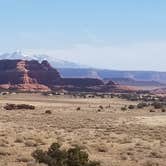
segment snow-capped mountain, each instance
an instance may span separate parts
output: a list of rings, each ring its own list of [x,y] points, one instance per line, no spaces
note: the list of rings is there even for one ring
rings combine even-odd
[[[36,55],[29,55],[25,54],[18,50],[18,51],[11,53],[5,53],[0,55],[0,59],[18,59],[33,60],[37,60],[41,62],[43,60],[47,60],[53,67],[58,68],[82,68],[86,67],[86,66],[78,64],[73,62],[62,60],[52,56],[42,54]]]

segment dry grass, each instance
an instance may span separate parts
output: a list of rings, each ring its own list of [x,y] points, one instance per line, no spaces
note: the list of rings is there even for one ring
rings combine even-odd
[[[78,144],[86,150],[92,159],[96,160],[100,160],[103,166],[162,166],[166,161],[166,113],[162,112],[150,112],[150,108],[146,108],[142,110],[136,109],[122,111],[121,107],[138,104],[135,102],[131,102],[115,98],[111,99],[90,98],[90,99],[71,98],[70,96],[42,96],[39,94],[13,94],[13,95],[0,96],[0,105],[1,109],[0,114],[0,166],[36,166],[30,154],[37,148],[47,149],[54,141],[62,144],[64,149],[67,149],[71,146]],[[30,104],[35,106],[35,110],[14,110],[12,111],[4,110],[3,107],[6,103],[25,104]],[[51,114],[45,112],[47,110],[51,110]]]

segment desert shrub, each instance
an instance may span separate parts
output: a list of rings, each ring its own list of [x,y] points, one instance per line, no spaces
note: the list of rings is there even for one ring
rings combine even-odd
[[[52,114],[52,111],[51,110],[47,110],[46,109],[45,114]]]
[[[133,105],[129,105],[128,108],[130,109],[134,109],[136,107]]]
[[[100,104],[99,109],[103,109],[105,108],[101,105]]]
[[[4,107],[4,109],[9,110],[17,109],[15,107],[15,104],[6,104]]]
[[[77,112],[78,111],[82,109],[79,107],[76,108]]]
[[[125,99],[131,101],[135,101],[139,100],[139,95],[135,94],[122,94],[121,93],[120,98]]]
[[[122,112],[123,111],[126,111],[127,109],[127,107],[125,106],[123,107],[121,107]]]
[[[99,162],[91,161],[90,162],[89,157],[87,153],[80,148],[81,147],[76,146],[73,148],[71,148],[66,151],[67,150],[62,150],[60,149],[60,145],[56,143],[53,143],[48,150],[49,151],[37,150],[32,153],[32,155],[36,161],[36,162],[41,163],[47,164],[49,166],[100,166],[100,164]]]
[[[34,110],[35,108],[35,106],[26,104],[11,104],[7,103],[4,107],[4,109],[9,110],[23,109],[29,109]]]
[[[156,111],[152,109],[148,112],[154,112]]]
[[[17,109],[30,109],[34,110],[35,108],[35,106],[27,104],[20,104],[16,105]]]
[[[101,109],[98,109],[97,112],[101,112]]]
[[[162,108],[164,104],[160,102],[153,102],[152,105],[155,109],[162,109]]]
[[[3,96],[9,94],[8,92],[2,92],[2,94]]]
[[[138,109],[140,109],[148,106],[148,104],[143,102],[142,103],[138,103],[137,106]]]
[[[161,109],[162,112],[166,112],[166,109],[164,108]]]

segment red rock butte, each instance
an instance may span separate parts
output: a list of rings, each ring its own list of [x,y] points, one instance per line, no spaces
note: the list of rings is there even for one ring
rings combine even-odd
[[[0,60],[0,87],[6,89],[15,89],[31,91],[39,90],[40,91],[49,91],[50,89],[50,85],[52,85],[57,84],[60,80],[61,79],[60,75],[57,70],[51,67],[47,61],[42,61],[42,63],[37,62],[39,61],[33,60],[29,61],[23,60]]]

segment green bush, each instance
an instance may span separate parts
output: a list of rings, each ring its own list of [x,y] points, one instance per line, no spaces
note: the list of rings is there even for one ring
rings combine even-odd
[[[37,150],[32,153],[32,155],[36,161],[36,162],[41,163],[47,164],[49,166],[100,166],[100,163],[95,161],[90,161],[89,158],[88,154],[80,148],[81,147],[76,146],[73,148],[68,149],[67,151],[63,150],[60,149],[60,145],[57,143],[53,143],[48,150],[49,151]]]

